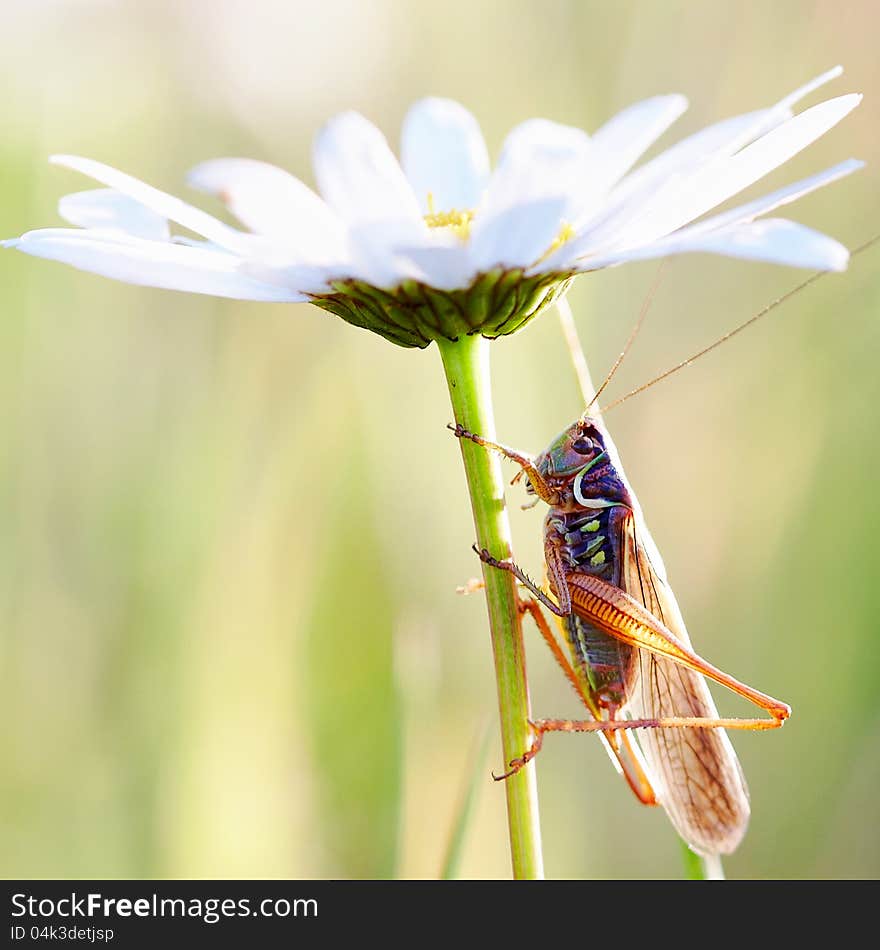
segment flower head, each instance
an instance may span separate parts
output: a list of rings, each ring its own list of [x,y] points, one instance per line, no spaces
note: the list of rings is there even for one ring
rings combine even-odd
[[[816,269],[844,270],[849,254],[841,244],[796,222],[762,216],[862,166],[852,159],[729,211],[706,218],[707,213],[772,171],[830,129],[859,103],[860,95],[843,95],[793,115],[792,106],[842,71],[838,66],[770,107],[725,120],[690,136],[633,170],[642,155],[684,111],[688,102],[678,94],[638,101],[591,134],[543,119],[530,119],[510,131],[493,170],[477,120],[462,106],[447,99],[425,99],[413,105],[404,122],[400,162],[379,130],[356,112],[333,118],[316,137],[313,162],[319,194],[278,167],[247,159],[216,159],[195,167],[188,178],[194,187],[222,199],[247,230],[232,228],[212,216],[106,165],[84,158],[57,156],[51,160],[95,178],[107,188],[69,195],[60,201],[59,213],[77,228],[35,230],[5,244],[25,252],[133,283],[242,299],[311,302],[404,346],[427,346],[431,340],[478,332],[493,337],[515,331],[560,294],[576,274],[626,262],[697,250]],[[199,238],[172,236],[170,224],[182,226]]]

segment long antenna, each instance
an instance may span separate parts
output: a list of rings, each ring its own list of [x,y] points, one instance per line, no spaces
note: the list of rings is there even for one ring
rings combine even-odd
[[[667,261],[662,261],[656,272],[654,280],[643,303],[637,320],[622,350],[593,397],[587,405],[587,411],[595,403],[612,379],[628,353],[640,330],[662,280]]]
[[[600,410],[604,413],[646,390],[693,363],[748,327],[804,289],[828,274],[828,271],[818,271],[786,293],[772,301],[750,318],[698,352],[604,407]],[[850,252],[852,257],[863,252],[880,240],[880,233]]]
[[[663,260],[658,268],[653,282],[643,303],[637,320],[621,352],[598,389],[594,390],[588,366],[570,306],[566,297],[557,300],[556,305],[563,336],[567,345],[580,391],[587,411],[597,400],[611,380],[627,354],[639,332],[659,287],[664,270],[668,262]]]

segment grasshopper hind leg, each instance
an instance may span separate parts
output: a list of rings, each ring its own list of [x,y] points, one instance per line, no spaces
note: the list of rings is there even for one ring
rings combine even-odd
[[[499,776],[492,772],[492,778],[497,782],[503,781],[511,777],[520,771],[524,767],[534,758],[535,758],[542,748],[544,731],[538,723],[529,721],[529,724],[534,736],[532,744],[528,750],[521,756],[512,760],[508,764],[508,770]]]
[[[627,732],[600,731],[600,736],[607,752],[637,798],[645,805],[653,805],[658,802],[639,752],[630,742]],[[614,719],[615,709],[603,709],[590,693],[561,648],[538,601],[531,599],[521,600],[520,610],[531,615],[539,632],[580,700],[596,721],[604,714]],[[552,730],[544,727],[544,721],[529,722],[534,738],[531,747],[521,756],[508,763],[508,770],[500,776],[493,775],[496,781],[504,780],[517,772],[536,756],[542,747],[544,734]]]
[[[600,731],[600,735],[606,740],[606,749],[615,761],[633,793],[642,804],[652,806],[657,804],[656,795],[642,763],[640,756],[630,742],[626,732],[622,730],[619,742],[614,734]],[[491,774],[495,781],[503,781],[514,775],[529,763],[542,749],[544,735],[550,731],[560,731],[563,723],[573,726],[584,726],[583,722],[563,720],[538,720],[529,722],[534,738],[531,746],[523,755],[510,761],[508,765],[508,770],[500,775]],[[593,725],[601,725],[601,722],[589,721]]]

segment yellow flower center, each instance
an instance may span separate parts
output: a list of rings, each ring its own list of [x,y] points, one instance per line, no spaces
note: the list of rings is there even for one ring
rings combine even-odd
[[[556,251],[575,236],[576,232],[572,225],[566,222],[563,222],[557,235],[544,253],[539,259],[537,263],[541,263],[550,257]]]
[[[428,191],[427,198],[428,213],[424,217],[425,222],[429,228],[449,228],[463,244],[469,239],[471,226],[476,213],[472,210],[459,210],[455,209],[441,212],[436,211],[433,194]],[[534,264],[540,264],[546,260],[561,247],[575,236],[576,232],[572,225],[563,221],[555,238]]]
[[[453,210],[441,212],[435,212],[433,195],[429,192],[427,196],[428,214],[424,215],[424,219],[428,227],[434,228],[447,227],[464,243],[469,237],[471,223],[475,213],[471,210]]]

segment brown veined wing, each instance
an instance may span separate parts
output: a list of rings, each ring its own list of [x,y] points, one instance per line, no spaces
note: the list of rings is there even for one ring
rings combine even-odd
[[[657,798],[679,834],[695,852],[705,855],[728,854],[736,848],[745,833],[750,813],[748,792],[742,771],[726,731],[719,728],[660,728],[637,730],[638,740],[646,759]],[[634,719],[684,717],[719,718],[704,676],[642,648],[638,650],[637,676],[624,711]],[[665,578],[664,566],[640,514],[634,513],[623,524],[621,586],[685,644],[691,645],[677,602]]]

